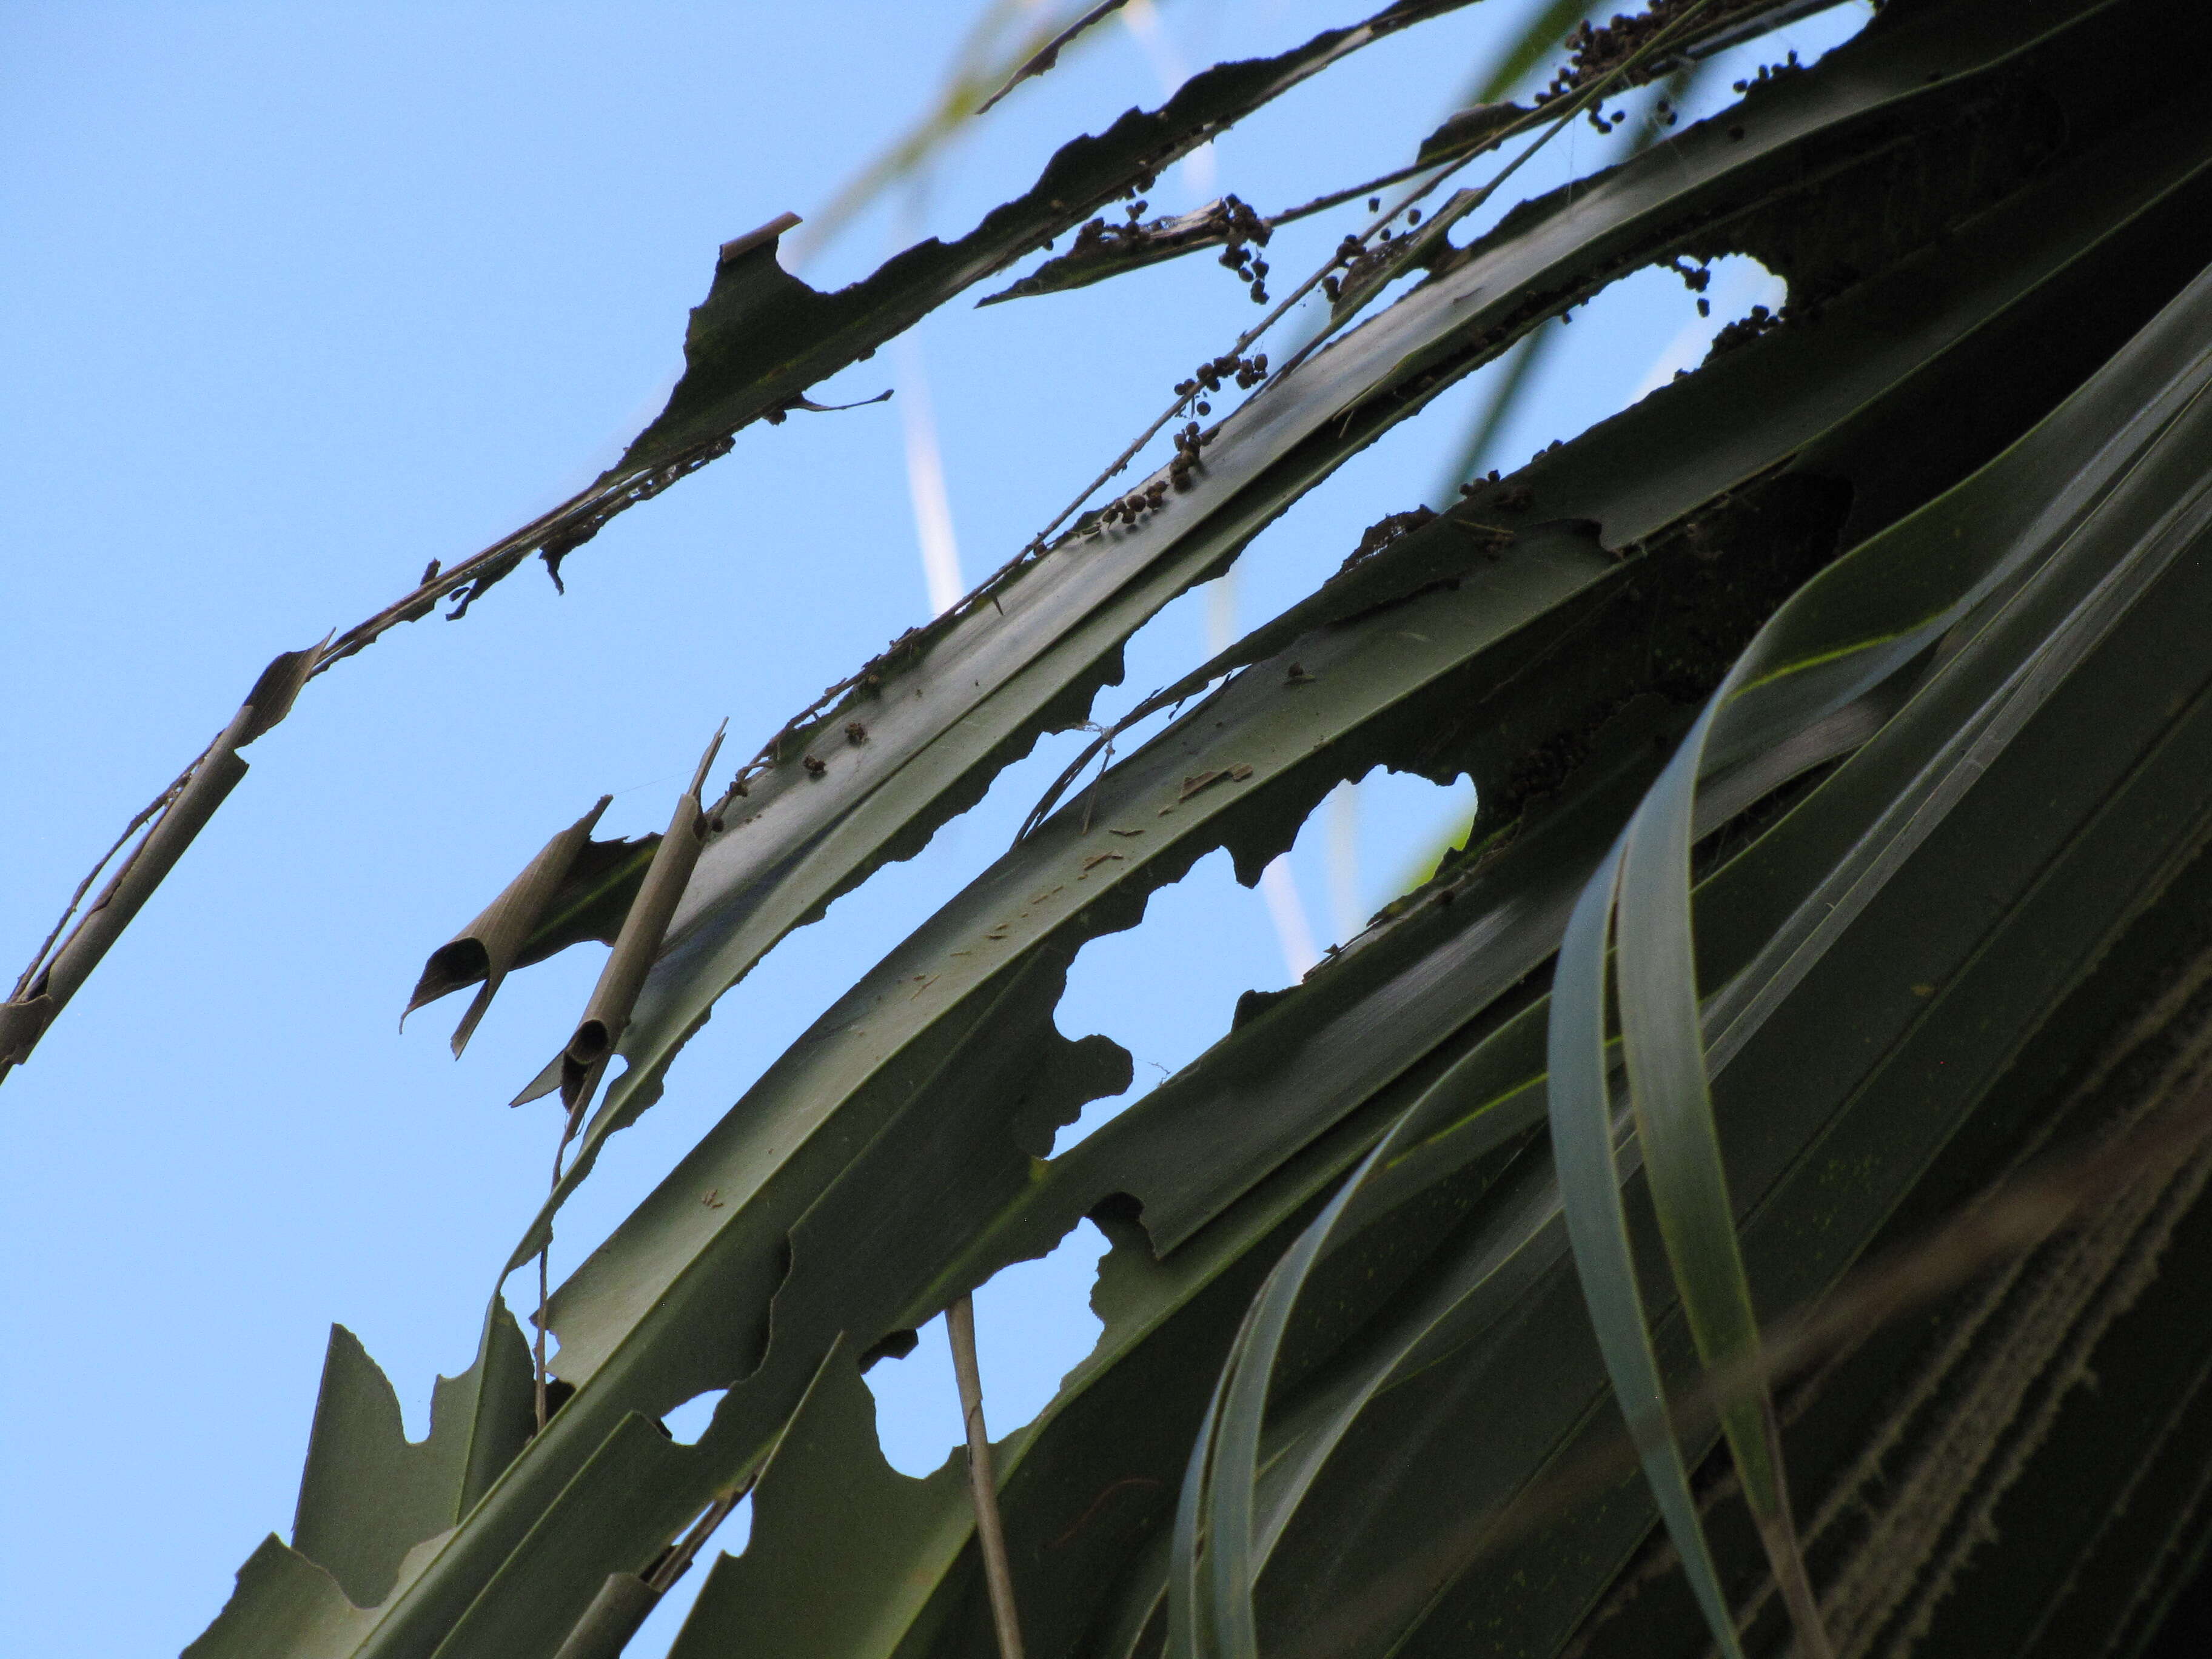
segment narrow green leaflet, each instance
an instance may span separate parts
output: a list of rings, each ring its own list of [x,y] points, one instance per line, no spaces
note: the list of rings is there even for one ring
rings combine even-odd
[[[1680,1447],[1667,1420],[1664,1393],[1632,1257],[1614,1152],[1615,1123],[1610,1099],[1606,987],[1611,922],[1623,864],[1618,847],[1592,878],[1566,932],[1553,984],[1547,1092],[1552,1133],[1568,1230],[1589,1316],[1596,1329],[1616,1400],[1701,1609],[1724,1655],[1740,1654],[1735,1624],[1704,1536]]]
[[[372,1607],[389,1595],[407,1550],[458,1523],[526,1442],[532,1431],[531,1366],[527,1346],[504,1304],[495,1299],[487,1314],[477,1359],[460,1377],[440,1378],[434,1391],[429,1435],[419,1443],[407,1440],[392,1386],[349,1331],[333,1326],[294,1525],[294,1547],[330,1571],[356,1605]]]
[[[1570,1224],[1601,1343],[1677,1546],[1689,1562],[1703,1554],[1703,1535],[1686,1500],[1672,1436],[1649,1432],[1664,1421],[1609,1150],[1612,1114],[1607,1103],[1603,986],[1618,884],[1623,1045],[1639,1138],[1670,1260],[1702,1357],[1709,1365],[1741,1363],[1757,1353],[1757,1329],[1712,1117],[1690,923],[1688,849],[1696,786],[1709,746],[1723,754],[1774,704],[1813,714],[1906,661],[2014,574],[2002,560],[1993,569],[1961,561],[1938,573],[1917,560],[1886,583],[1887,603],[1925,605],[1885,626],[1828,601],[1834,581],[1818,580],[1771,622],[1734,671],[1584,896],[1587,924],[1570,927],[1554,988],[1551,1105]],[[2134,459],[2203,392],[2208,340],[2188,340],[2177,346],[2166,329],[2114,361],[2100,379],[2136,388],[2151,360],[2175,366],[2164,395],[2134,418],[2020,537],[1984,544],[2013,563],[2048,552],[2060,529],[2118,483],[2112,467]],[[2187,540],[2198,502],[2184,495],[2176,532],[2145,542],[2106,579],[2100,605],[2021,667],[2022,683],[2051,687]],[[1724,1420],[1755,1511],[1786,1502],[1761,1424],[1771,1404],[1754,1400],[1733,1408]],[[2017,695],[1943,759],[1954,800],[2040,703]],[[2026,481],[2044,447],[2070,436],[2061,420],[1996,465]],[[2172,308],[2185,325],[2212,292],[2202,281]],[[1707,1605],[1717,1639],[1734,1639],[1725,1607]],[[1917,837],[1887,837],[1890,868]],[[1941,818],[1917,801],[1920,835]],[[1880,542],[1852,561],[1859,568],[1887,550]],[[1583,1161],[1570,1165],[1566,1145],[1579,1145]],[[1564,999],[1568,984],[1584,987],[1579,1000]]]

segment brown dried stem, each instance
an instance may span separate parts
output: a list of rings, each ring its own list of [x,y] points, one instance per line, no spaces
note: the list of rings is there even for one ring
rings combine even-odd
[[[968,1447],[970,1484],[978,1538],[1001,1659],[1023,1659],[1023,1646],[1008,1556],[999,1509],[991,1450],[984,1419],[975,1344],[972,1296],[964,1293],[948,1307],[945,1316],[963,1411]]]
[[[575,1032],[547,1075],[556,1080],[565,1109],[564,1126],[554,1158],[550,1192],[558,1193],[567,1150],[576,1135],[614,1054],[652,962],[657,957],[676,907],[697,859],[707,826],[699,798],[727,730],[725,720],[705,749],[623,922]],[[534,1346],[537,1423],[541,1431],[548,1421],[546,1344],[549,1299],[550,1237],[538,1253],[538,1304]],[[518,1104],[541,1093],[534,1085],[517,1099]]]

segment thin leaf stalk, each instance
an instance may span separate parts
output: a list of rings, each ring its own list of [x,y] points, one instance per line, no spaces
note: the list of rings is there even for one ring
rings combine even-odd
[[[537,1255],[538,1301],[532,1351],[535,1420],[538,1430],[542,1432],[550,1420],[547,1343],[550,1304],[550,1237],[540,1248]],[[581,1124],[587,1104],[605,1070],[608,1057],[604,1055],[591,1066],[568,1112],[553,1158],[549,1193],[558,1191],[567,1152]]]
[[[149,825],[89,908],[77,913],[85,893],[131,834],[128,828],[82,883],[9,999],[0,1006],[0,1077],[30,1054],[46,1030],[100,962],[250,768],[238,754],[286,718],[303,683],[327,647],[328,635],[313,647],[280,653],[263,670],[230,721],[181,776],[133,822]],[[62,934],[73,915],[76,925]]]
[[[94,882],[127,844],[133,835],[174,800],[216,746],[214,741],[152,801],[135,815],[76,887],[60,916],[14,985],[9,1000],[19,1000],[46,964],[55,947]]]
[[[701,1549],[742,1500],[752,1491],[756,1477],[750,1475],[736,1486],[716,1497],[678,1540],[671,1546],[646,1577],[648,1584],[663,1594],[687,1571]]]
[[[1186,1467],[1173,1524],[1166,1590],[1167,1626],[1164,1659],[1197,1659],[1202,1646],[1211,1651],[1210,1613],[1212,1602],[1205,1591],[1205,1562],[1201,1555],[1200,1512],[1206,1500],[1210,1455],[1230,1378],[1225,1366],[1209,1401]]]
[[[1024,1659],[1020,1625],[998,1498],[991,1448],[985,1421],[975,1340],[972,1294],[963,1293],[947,1308],[945,1317],[963,1418],[969,1458],[969,1483],[976,1528],[1000,1659]]]

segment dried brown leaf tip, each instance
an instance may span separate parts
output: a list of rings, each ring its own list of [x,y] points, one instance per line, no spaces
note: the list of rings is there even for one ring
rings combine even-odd
[[[681,796],[623,924],[582,1017],[563,1051],[514,1102],[518,1105],[559,1089],[573,1126],[593,1092],[620,1040],[710,828],[699,798],[724,736],[719,729],[702,757],[688,790]]]
[[[1185,776],[1177,799],[1178,802],[1187,800],[1206,789],[1223,781],[1243,781],[1250,778],[1254,770],[1250,765],[1239,763],[1225,767]]]
[[[799,215],[786,211],[753,231],[720,244],[718,255],[718,266],[726,265],[763,245],[772,244],[786,232],[799,226],[803,222]]]
[[[481,979],[483,987],[453,1032],[452,1049],[459,1058],[508,972],[514,967],[548,915],[565,897],[572,907],[595,875],[605,876],[608,851],[628,853],[629,843],[593,843],[590,834],[612,798],[604,795],[584,816],[554,836],[483,912],[428,958],[401,1018],[425,1005]]]
[[[96,865],[4,1004],[0,1002],[0,1073],[27,1059],[32,1048],[249,769],[236,751],[267,732],[288,715],[299,692],[323,659],[329,637],[313,647],[277,655],[259,675],[234,716],[199,758],[125,833],[149,820],[149,827],[66,938],[63,933],[107,858]],[[107,856],[112,859],[124,843],[119,839]]]

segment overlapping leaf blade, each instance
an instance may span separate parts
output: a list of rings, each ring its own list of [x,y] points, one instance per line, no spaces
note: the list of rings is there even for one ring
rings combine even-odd
[[[1964,86],[2095,6],[2027,21],[1978,11],[1895,34],[1846,76],[1797,77],[1765,100],[1761,119],[1746,140],[1698,128],[1602,178],[1523,211],[1520,224],[1478,245],[1452,272],[1413,293],[1256,397],[1223,423],[1198,486],[1143,526],[1072,540],[1011,576],[989,607],[976,606],[889,659],[837,710],[778,739],[787,759],[811,745],[825,775],[785,764],[763,775],[733,812],[730,832],[708,848],[622,1049],[629,1066],[587,1132],[570,1181],[582,1179],[601,1143],[655,1097],[667,1061],[720,996],[777,939],[884,859],[908,853],[1048,726],[1075,721],[1097,684],[1113,674],[1121,641],[1175,594],[1218,568],[1257,531],[1346,458],[1552,311],[1679,243],[1701,213],[1723,222],[1778,187],[1787,193],[1804,172],[1796,147],[1807,136],[1884,121],[1944,120]],[[1622,502],[1606,529],[1616,546],[1663,522]],[[1745,477],[1744,456],[1708,455],[1715,490]],[[867,742],[851,748],[840,735],[848,717],[862,720]],[[1537,511],[1558,510],[1540,491]]]
[[[964,289],[1078,222],[1093,209],[1144,185],[1159,168],[1329,65],[1374,42],[1472,0],[1395,0],[1361,24],[1324,31],[1304,46],[1272,58],[1222,64],[1187,82],[1160,112],[1128,111],[1109,131],[1063,146],[1030,191],[996,210],[969,234],[948,246],[932,239],[903,252],[864,281],[826,296],[781,270],[776,259],[778,237],[799,221],[789,213],[722,246],[708,298],[692,314],[685,341],[686,369],[665,409],[608,471],[567,501],[443,572],[434,560],[416,588],[311,654],[302,672],[317,673],[366,648],[393,627],[430,616],[442,598],[459,598],[454,618],[538,551],[558,585],[560,562],[617,515],[730,451],[735,432],[757,418],[780,422],[814,383],[860,360]],[[149,842],[155,858],[137,858],[138,888],[149,891],[241,773],[234,757],[210,750],[192,812],[166,814],[170,831]],[[0,1018],[0,1052],[23,1057],[59,1006],[32,998]],[[110,939],[136,905],[115,907],[94,935]],[[218,772],[228,781],[211,796],[205,786]]]
[[[1898,615],[1906,623],[1917,622],[1926,629],[1941,626],[1942,618],[1929,617],[1920,602],[1923,595],[1912,590],[1911,585],[1894,580],[1899,560],[1925,559],[1927,553],[1953,542],[1952,526],[1987,520],[1991,503],[2009,503],[2017,515],[2023,498],[2033,500],[2034,494],[2027,483],[2032,477],[2066,477],[2066,470],[2051,462],[2048,441],[2041,446],[2026,445],[2004,465],[1990,469],[1994,476],[1978,480],[1978,489],[1960,491],[1960,501],[1945,504],[1949,512],[1935,512],[1931,523],[1917,523],[1899,528],[1886,550],[1880,546],[1868,550],[1878,558],[1884,551],[1892,551],[1891,570],[1877,570],[1870,580],[1863,569],[1856,573],[1863,592],[1877,604],[1902,605]],[[1613,1130],[1611,1115],[1602,1107],[1606,1062],[1601,1012],[1594,1006],[1582,1009],[1584,1017],[1571,1028],[1595,1043],[1584,1071],[1595,1096],[1596,1109],[1584,1112],[1578,1121],[1588,1127],[1581,1150],[1596,1170],[1586,1184],[1604,1194],[1617,1188],[1609,1144]],[[2170,328],[2153,344],[2140,346],[2118,366],[2118,371],[2099,390],[2105,393],[2104,405],[2096,414],[2109,421],[2128,399],[2141,396],[2142,365],[2148,362],[2164,362],[2178,357],[2185,366],[2182,387],[2169,394],[2169,402],[2194,396],[2190,381],[2202,381],[2201,342],[2197,349],[2200,361],[2191,365],[2186,328],[2181,329],[2182,341],[2172,337],[2176,330]],[[1860,659],[1847,670],[1846,684],[1854,677],[1863,684],[1865,676],[1910,659],[1920,643],[1911,632],[1893,625],[1878,632],[1869,649],[1850,654]],[[1569,947],[1569,960],[1578,958],[1584,965],[1585,1002],[1595,1005],[1601,993],[1604,950],[1596,935],[1598,908],[1592,900],[1582,913],[1593,937]],[[2130,556],[2137,561],[2133,566],[2136,595],[2160,568],[2160,559],[2171,559],[2187,540],[2186,528],[2177,528],[2172,535],[2156,537],[2141,544]],[[1818,640],[1798,639],[1796,647],[1830,676],[1837,672],[1837,659],[1821,647]],[[1992,556],[2006,545],[2005,538],[2014,528],[2001,513],[1995,526],[1979,544]],[[1625,1248],[1625,1235],[1619,1224],[1607,1229],[1601,1210],[1596,1231],[1598,1247]],[[1645,1350],[1639,1322],[1632,1328],[1624,1316],[1619,1328],[1629,1336],[1629,1364],[1632,1365]],[[1963,569],[1954,561],[1948,574],[1966,589],[1965,599],[1974,598],[1976,572],[1970,562]],[[1833,571],[1823,582],[1832,590],[1853,578],[1855,561]],[[2154,502],[2162,489],[2168,500],[2179,487],[2186,507],[2190,492],[2172,480],[2164,480],[2150,485]],[[1633,1297],[1633,1282],[1625,1276],[1625,1257],[1616,1254],[1613,1282]],[[2170,415],[2154,401],[2142,424],[2153,431]],[[1611,867],[1596,877],[1591,892],[1603,895],[1610,904]],[[2027,526],[2028,544],[2050,550],[2050,533],[2035,534],[2036,526]],[[1954,759],[1953,774],[1970,779],[1981,774],[1982,764],[1962,764]],[[1554,1050],[1553,1097],[1555,1113],[1559,1110],[1560,1059]],[[2075,639],[2074,660],[2097,636],[2093,626]],[[2106,590],[2106,617],[2125,606],[2114,590]],[[1671,1445],[1662,1441],[1655,1449],[1670,1462],[1674,1458]],[[2168,453],[2187,456],[2192,450],[2185,442],[2177,449],[2169,445]],[[1814,611],[1826,594],[1806,595]],[[2027,649],[2033,651],[2045,635],[2033,634]],[[1795,712],[1785,708],[1780,718],[1785,728]],[[2097,471],[2088,456],[2081,463],[2094,477]],[[1554,1013],[1554,1039],[1557,1042],[1561,1016]],[[2099,401],[2093,397],[2081,401],[2094,410]],[[2031,710],[2018,709],[2013,728],[2017,730],[2017,720]],[[1964,605],[1955,603],[1948,615],[1958,615]],[[1239,1376],[1249,1358],[1238,1358]],[[1607,1206],[1618,1215],[1618,1199]],[[2138,444],[2142,441],[2140,428],[2131,440]],[[1939,723],[1934,728],[1941,732],[1951,729]],[[1676,766],[1686,768],[1692,763],[1677,760]],[[1783,631],[1787,614],[1775,627]],[[1840,695],[1831,684],[1828,696]],[[2012,647],[2016,654],[2022,647],[2016,641]],[[2122,432],[2120,441],[2129,441],[2130,434]],[[1370,1386],[1382,1381],[1377,1376],[1370,1379]],[[1849,619],[1855,626],[1861,619],[1854,616]],[[1570,1119],[1568,1127],[1574,1128],[1577,1121]],[[1664,796],[1655,793],[1653,801],[1661,801]],[[1686,748],[1683,753],[1694,757],[1695,751]],[[1893,550],[1913,549],[1910,555]],[[1950,711],[1938,709],[1939,718]],[[2062,440],[2073,434],[2059,432]],[[2069,412],[2080,416],[2079,407]],[[1717,698],[1714,708],[1723,706]],[[2110,481],[2109,467],[2104,476]]]
[[[1290,1236],[1282,1231],[1401,1109],[1407,1095],[1497,1024],[1481,1025],[1482,1006],[1542,957],[1562,882],[1571,890],[1621,810],[1592,783],[1577,836],[1560,838],[1547,864],[1535,834],[1492,868],[1542,870],[1551,897],[1500,894],[1501,913],[1525,902],[1513,943],[1485,955],[1485,941],[1471,945],[1480,969],[1495,981],[1472,1006],[1449,1013],[1425,975],[1440,965],[1415,951],[1384,984],[1418,1012],[1391,1060],[1346,1066],[1300,1107],[1310,1115],[1255,1149],[1238,1172],[1161,1153],[1166,1111],[1131,1114],[1129,1128],[1042,1167],[1032,1160],[1085,1092],[1113,1086],[1123,1063],[1101,1039],[1070,1045],[1048,1029],[1060,973],[1082,939],[1133,920],[1152,885],[1173,878],[1200,852],[1226,840],[1247,865],[1264,855],[1319,789],[1389,747],[1392,710],[1432,710],[1455,681],[1451,663],[1476,664],[1475,679],[1525,670],[1530,659],[1470,647],[1515,639],[1516,628],[1463,599],[1472,578],[1485,578],[1484,544],[1470,544],[1454,557],[1443,529],[1401,553],[1355,597],[1343,589],[1249,647],[1255,660],[1314,628],[1339,625],[1297,648],[1309,666],[1341,653],[1342,680],[1287,690],[1262,673],[1241,681],[1211,709],[1243,713],[1231,735],[1203,739],[1188,721],[1115,773],[1097,829],[1163,830],[1120,809],[1160,799],[1174,822],[1163,846],[1076,868],[1066,822],[985,881],[969,908],[893,957],[742,1105],[741,1115],[767,1105],[708,1156],[695,1156],[641,1214],[646,1255],[601,1261],[573,1284],[563,1309],[592,1310],[591,1321],[573,1320],[570,1364],[587,1385],[439,1559],[410,1565],[404,1590],[366,1651],[470,1651],[471,1644],[507,1650],[559,1628],[564,1592],[546,1595],[549,1576],[588,1586],[595,1572],[634,1569],[649,1559],[701,1492],[759,1461],[818,1373],[820,1356],[845,1334],[856,1346],[931,1312],[999,1262],[1047,1246],[1073,1218],[1109,1191],[1147,1188],[1146,1223],[1156,1244],[1177,1235],[1190,1241],[1167,1265],[1188,1267],[1183,1298],[1161,1304],[1158,1332],[1194,1297],[1237,1291],[1243,1297]],[[1595,490],[1590,473],[1636,439],[1624,426],[1532,472],[1536,517],[1583,516],[1559,510],[1580,489],[1614,547],[1656,534],[1689,509],[1797,454],[1808,470],[1816,456],[1872,484],[1857,509],[1875,518],[1913,503],[1911,467],[1863,465],[1882,422],[1848,418],[1870,398],[1910,381],[1911,370],[1948,342],[1970,356],[1975,328],[2004,315],[2081,249],[2114,237],[2130,214],[2165,209],[2187,194],[2195,162],[2161,151],[2162,173],[2126,202],[2075,192],[2083,223],[2052,234],[2045,264],[1999,264],[2002,276],[1956,303],[1886,359],[1851,343],[1846,304],[1833,319],[1846,344],[1829,352],[1831,372],[1860,364],[1863,376],[1832,395],[1810,391],[1768,430],[1743,422],[1744,447],[1682,467],[1683,454],[1656,456]],[[1424,1110],[1413,1146],[1359,1190],[1376,1214],[1468,1163],[1468,1150],[1507,1148],[1542,1113],[1540,1018],[1510,1021],[1457,1080],[1458,1094]],[[1473,585],[1491,601],[1531,607],[1522,614],[1522,632],[1547,612],[1617,583],[1601,561],[1565,586],[1559,550],[1577,539],[1571,529],[1528,536],[1491,580]],[[1359,653],[1415,614],[1466,635],[1393,689],[1371,683]],[[667,1447],[644,1420],[698,1388],[745,1376],[696,1450]],[[1224,1468],[1291,1468],[1261,1444],[1256,1401],[1267,1395],[1261,1366],[1241,1384],[1241,1442]],[[1295,1499],[1273,1509],[1239,1498],[1252,1543],[1250,1577],[1264,1567],[1268,1548],[1296,1527]],[[972,1186],[915,1182],[915,1156],[933,1137],[949,1158],[983,1148]],[[1288,501],[1308,465],[1295,441],[1284,453],[1297,464],[1279,490],[1263,464],[1245,488],[1246,523]],[[1144,1346],[1143,1335],[1109,1342],[1069,1399],[1072,1407]],[[1045,904],[1027,877],[1057,870],[1085,884],[1085,903]],[[1701,380],[1709,414],[1730,380],[1778,359],[1758,352]],[[964,939],[1006,948],[974,974],[942,967]],[[1304,765],[1286,741],[1295,730],[1327,736],[1337,751]],[[1249,780],[1238,745],[1255,735],[1282,746]],[[1097,660],[1135,608],[1127,607],[1081,647]],[[1048,1413],[1028,1468],[1043,1470],[1060,1443]],[[924,1571],[957,1577],[957,1526]],[[1395,615],[1372,608],[1448,579],[1461,589],[1426,593]],[[889,845],[927,811],[900,819],[895,813],[867,832]],[[1395,1349],[1364,1384],[1370,1397],[1414,1350]],[[1147,1618],[1141,1586],[1118,1627],[1133,1642]],[[885,1210],[890,1173],[927,1190]],[[944,1613],[938,1591],[902,1629],[916,1633]],[[1331,973],[1356,980],[1361,956],[1387,950],[1395,929]],[[862,872],[872,854],[841,852],[823,869]],[[948,791],[979,775],[972,757],[954,757]],[[1231,1111],[1218,1119],[1215,1151],[1242,1130]],[[1541,1270],[1540,1228],[1516,1261]],[[1226,1232],[1237,1241],[1200,1272],[1196,1264]],[[1170,578],[1134,578],[1149,605]],[[1695,404],[1698,384],[1677,389],[1669,413]],[[1212,1064],[1231,1100],[1238,1079],[1219,1060]],[[1218,781],[1184,798],[1184,779],[1216,773]],[[894,1032],[851,1029],[888,1012]],[[1009,1482],[1019,1486],[1028,1451],[1017,1451]],[[733,1185],[706,1182],[720,1170],[740,1172]],[[1298,994],[1326,995],[1331,975]],[[1054,605],[1041,606],[1030,625],[1042,629]],[[1212,1593],[1248,1594],[1217,1577]],[[1636,775],[1623,764],[1616,782]]]

